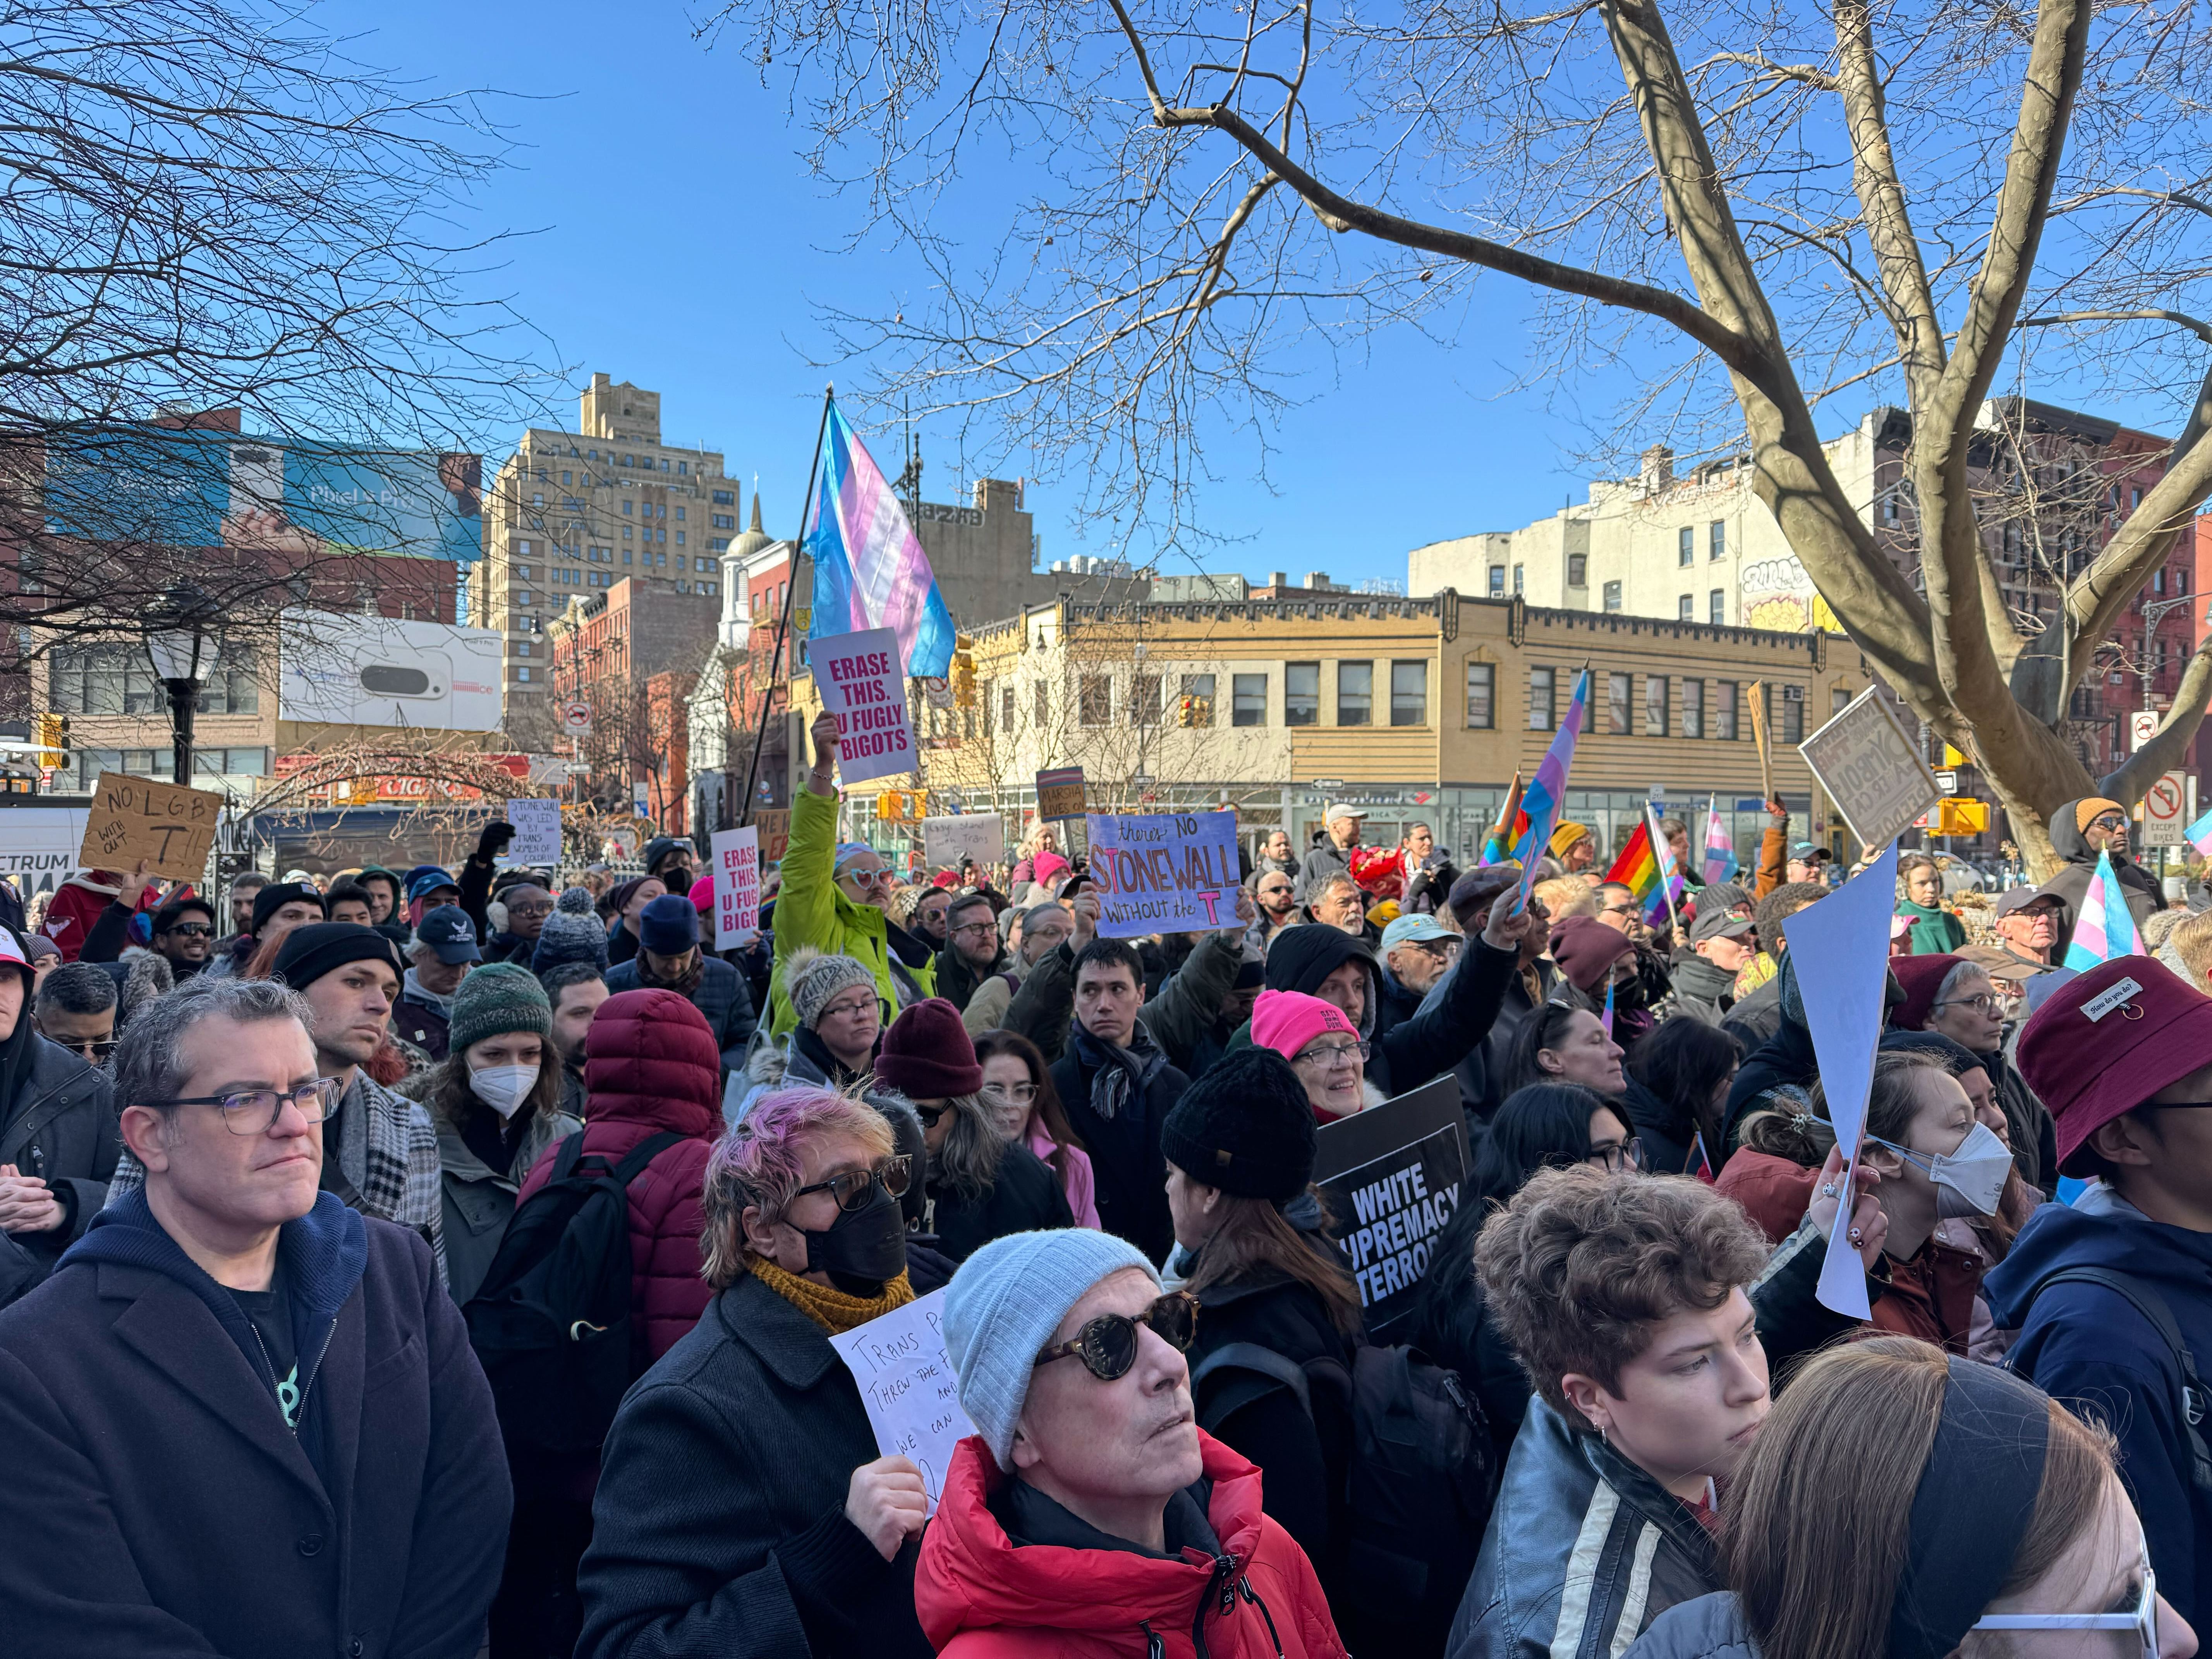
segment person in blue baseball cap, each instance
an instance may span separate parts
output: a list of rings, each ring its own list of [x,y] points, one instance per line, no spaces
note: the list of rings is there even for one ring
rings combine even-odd
[[[440,905],[458,903],[461,890],[457,881],[441,866],[418,866],[409,871],[405,884],[409,925],[418,926],[427,910]]]
[[[1384,927],[1380,943],[1383,968],[1381,1001],[1401,1019],[1417,1013],[1425,995],[1441,981],[1457,957],[1462,937],[1443,925],[1431,915],[1401,915]]]

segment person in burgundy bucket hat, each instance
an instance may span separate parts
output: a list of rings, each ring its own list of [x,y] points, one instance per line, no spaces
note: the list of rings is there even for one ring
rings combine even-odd
[[[2102,963],[2057,988],[2022,1030],[2016,1053],[2020,1070],[2054,1115],[2060,1171],[2087,1183],[2070,1204],[2041,1206],[1984,1285],[1997,1328],[2019,1330],[2007,1363],[2043,1389],[2103,1422],[2118,1439],[2121,1471],[2140,1513],[2160,1590],[2191,1622],[2212,1619],[2212,1453],[2206,1445],[2204,1374],[2212,1374],[2212,1001],[2153,958],[2132,955]]]

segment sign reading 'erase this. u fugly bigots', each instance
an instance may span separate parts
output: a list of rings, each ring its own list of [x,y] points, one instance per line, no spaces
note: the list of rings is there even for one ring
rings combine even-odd
[[[838,776],[847,785],[913,771],[916,764],[915,745],[906,701],[903,670],[896,635],[890,629],[874,629],[824,637],[808,643],[808,660],[823,708],[837,717],[839,733]]]

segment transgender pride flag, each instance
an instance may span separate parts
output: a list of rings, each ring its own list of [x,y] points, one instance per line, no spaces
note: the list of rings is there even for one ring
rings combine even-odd
[[[2212,857],[2212,810],[2205,813],[2184,830],[2185,839],[2202,855]]]
[[[1740,866],[1729,829],[1717,811],[1717,798],[1709,799],[1708,822],[1705,842],[1703,878],[1708,884],[1732,881],[1739,871]]]
[[[894,630],[908,677],[940,678],[949,673],[956,633],[927,557],[890,484],[831,399],[827,408],[821,472],[805,546],[815,567],[810,639],[877,629]]]
[[[2114,958],[2140,953],[2141,948],[2136,926],[2125,900],[2125,891],[2116,878],[2107,854],[2100,852],[2098,864],[2081,903],[2063,965],[2080,971]]]
[[[1521,813],[1528,826],[1512,852],[1523,866],[1520,890],[1523,905],[1534,883],[1539,861],[1557,827],[1563,805],[1566,782],[1583,720],[1591,683],[1590,671],[1585,667],[1578,675],[1566,714],[1535,775],[1521,797]]]

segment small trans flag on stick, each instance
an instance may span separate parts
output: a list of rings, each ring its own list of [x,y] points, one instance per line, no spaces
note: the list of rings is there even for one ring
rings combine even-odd
[[[1544,853],[1560,818],[1568,777],[1582,727],[1591,684],[1591,672],[1586,667],[1578,674],[1566,714],[1534,777],[1521,798],[1521,812],[1527,826],[1513,851],[1522,865],[1519,905],[1524,906],[1535,879],[1539,858]]]
[[[2141,946],[2133,917],[2127,905],[2124,890],[2118,881],[2106,853],[2100,852],[2097,866],[2081,902],[2063,965],[2081,971],[2117,957],[2140,953]]]
[[[2185,839],[2202,855],[2212,858],[2212,811],[2208,811],[2204,815],[2188,826],[2184,832]]]
[[[1709,799],[1708,821],[1705,836],[1703,879],[1708,884],[1733,881],[1741,866],[1735,850],[1733,838],[1717,808],[1717,798]]]

